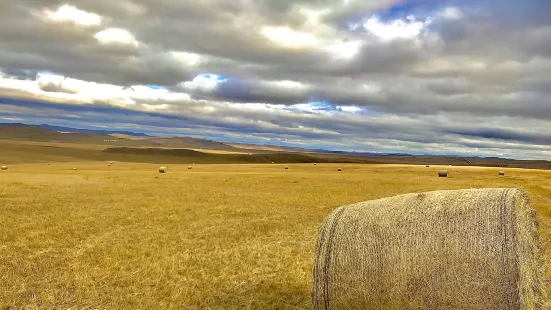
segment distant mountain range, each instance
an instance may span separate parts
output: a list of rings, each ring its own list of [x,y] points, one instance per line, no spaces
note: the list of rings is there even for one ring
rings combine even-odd
[[[184,149],[213,154],[232,154],[253,155],[240,160],[247,162],[271,161],[272,156],[289,156],[286,160],[304,162],[316,161],[320,162],[348,162],[438,165],[508,167],[551,169],[551,161],[537,161],[504,159],[496,157],[487,157],[443,155],[414,155],[406,153],[382,153],[338,151],[267,145],[239,144],[230,144],[204,139],[189,137],[158,137],[130,131],[105,130],[87,129],[47,125],[29,125],[21,123],[0,123],[0,140],[8,141],[13,144],[26,143],[30,142],[43,144],[62,145],[66,147],[70,145],[95,146],[95,148],[108,150],[112,154],[119,152],[138,154],[142,156],[161,153],[170,156],[179,156],[192,153],[176,151],[178,149]],[[150,151],[143,151],[144,147]]]
[[[128,131],[122,131],[100,130],[86,129],[66,127],[49,125],[45,124],[35,125],[29,125],[21,123],[0,123],[0,126],[33,126],[49,130],[52,130],[60,132],[81,133],[109,134],[121,134],[130,136],[141,137],[148,137],[147,134]]]

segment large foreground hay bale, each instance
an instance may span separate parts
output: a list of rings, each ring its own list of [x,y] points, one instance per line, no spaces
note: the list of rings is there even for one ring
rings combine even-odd
[[[441,177],[447,177],[448,175],[448,171],[446,170],[439,170],[438,172],[438,176]]]
[[[9,169],[8,168],[7,166],[1,166],[1,168],[0,169],[4,171]]]
[[[537,233],[535,211],[531,208],[526,194],[520,189],[472,189],[455,191],[438,191],[419,194],[408,194],[337,208],[325,221],[319,237],[314,272],[314,299],[315,309],[548,309],[543,305],[547,298],[545,283],[545,269]]]
[[[159,169],[159,173],[166,173],[168,170],[168,168],[166,167],[160,167]]]
[[[498,174],[500,176],[504,176],[505,174],[505,172],[503,171],[499,171]]]

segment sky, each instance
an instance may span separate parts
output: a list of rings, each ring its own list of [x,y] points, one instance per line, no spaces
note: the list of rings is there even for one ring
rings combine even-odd
[[[551,17],[551,0],[408,0],[187,0],[9,0],[0,2],[0,122],[17,122],[97,129],[127,130],[165,136],[181,135],[207,138],[220,141],[292,146],[345,151],[475,156],[497,156],[521,159],[551,159]]]

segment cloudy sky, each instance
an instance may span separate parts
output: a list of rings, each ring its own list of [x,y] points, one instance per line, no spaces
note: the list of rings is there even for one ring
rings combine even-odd
[[[0,122],[44,123],[82,128],[104,128],[136,131],[160,135],[187,135],[231,142],[243,142],[355,151],[457,154],[551,160],[551,0],[408,0],[186,0],[0,0]]]

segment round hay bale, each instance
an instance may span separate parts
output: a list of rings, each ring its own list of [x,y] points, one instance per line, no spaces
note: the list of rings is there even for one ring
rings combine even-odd
[[[543,305],[547,300],[545,273],[545,263],[537,233],[536,216],[525,192],[519,189],[471,189],[455,191],[440,191],[408,194],[341,207],[332,212],[325,220],[318,239],[314,270],[314,280],[313,293],[315,309],[546,309]]]
[[[284,169],[287,170],[289,169],[288,166],[285,166]]]
[[[3,171],[9,170],[8,169],[8,167],[6,166],[1,166],[0,170],[1,169]]]
[[[73,170],[77,170],[77,168],[73,168]]]
[[[318,164],[316,163],[312,164],[315,166]]]
[[[192,168],[192,166],[188,166],[188,170],[191,170]]]
[[[503,171],[499,171],[498,174],[500,176],[505,176],[505,172]]]
[[[340,172],[341,170],[342,172],[342,168],[341,168],[336,169]]]
[[[168,170],[168,168],[166,167],[160,167],[159,169],[159,173],[166,173]]]
[[[427,165],[425,166],[428,168],[431,166]]]
[[[272,161],[271,163],[274,164],[276,163]]]
[[[447,177],[448,175],[448,170],[439,170],[438,172],[438,176],[441,177]]]

